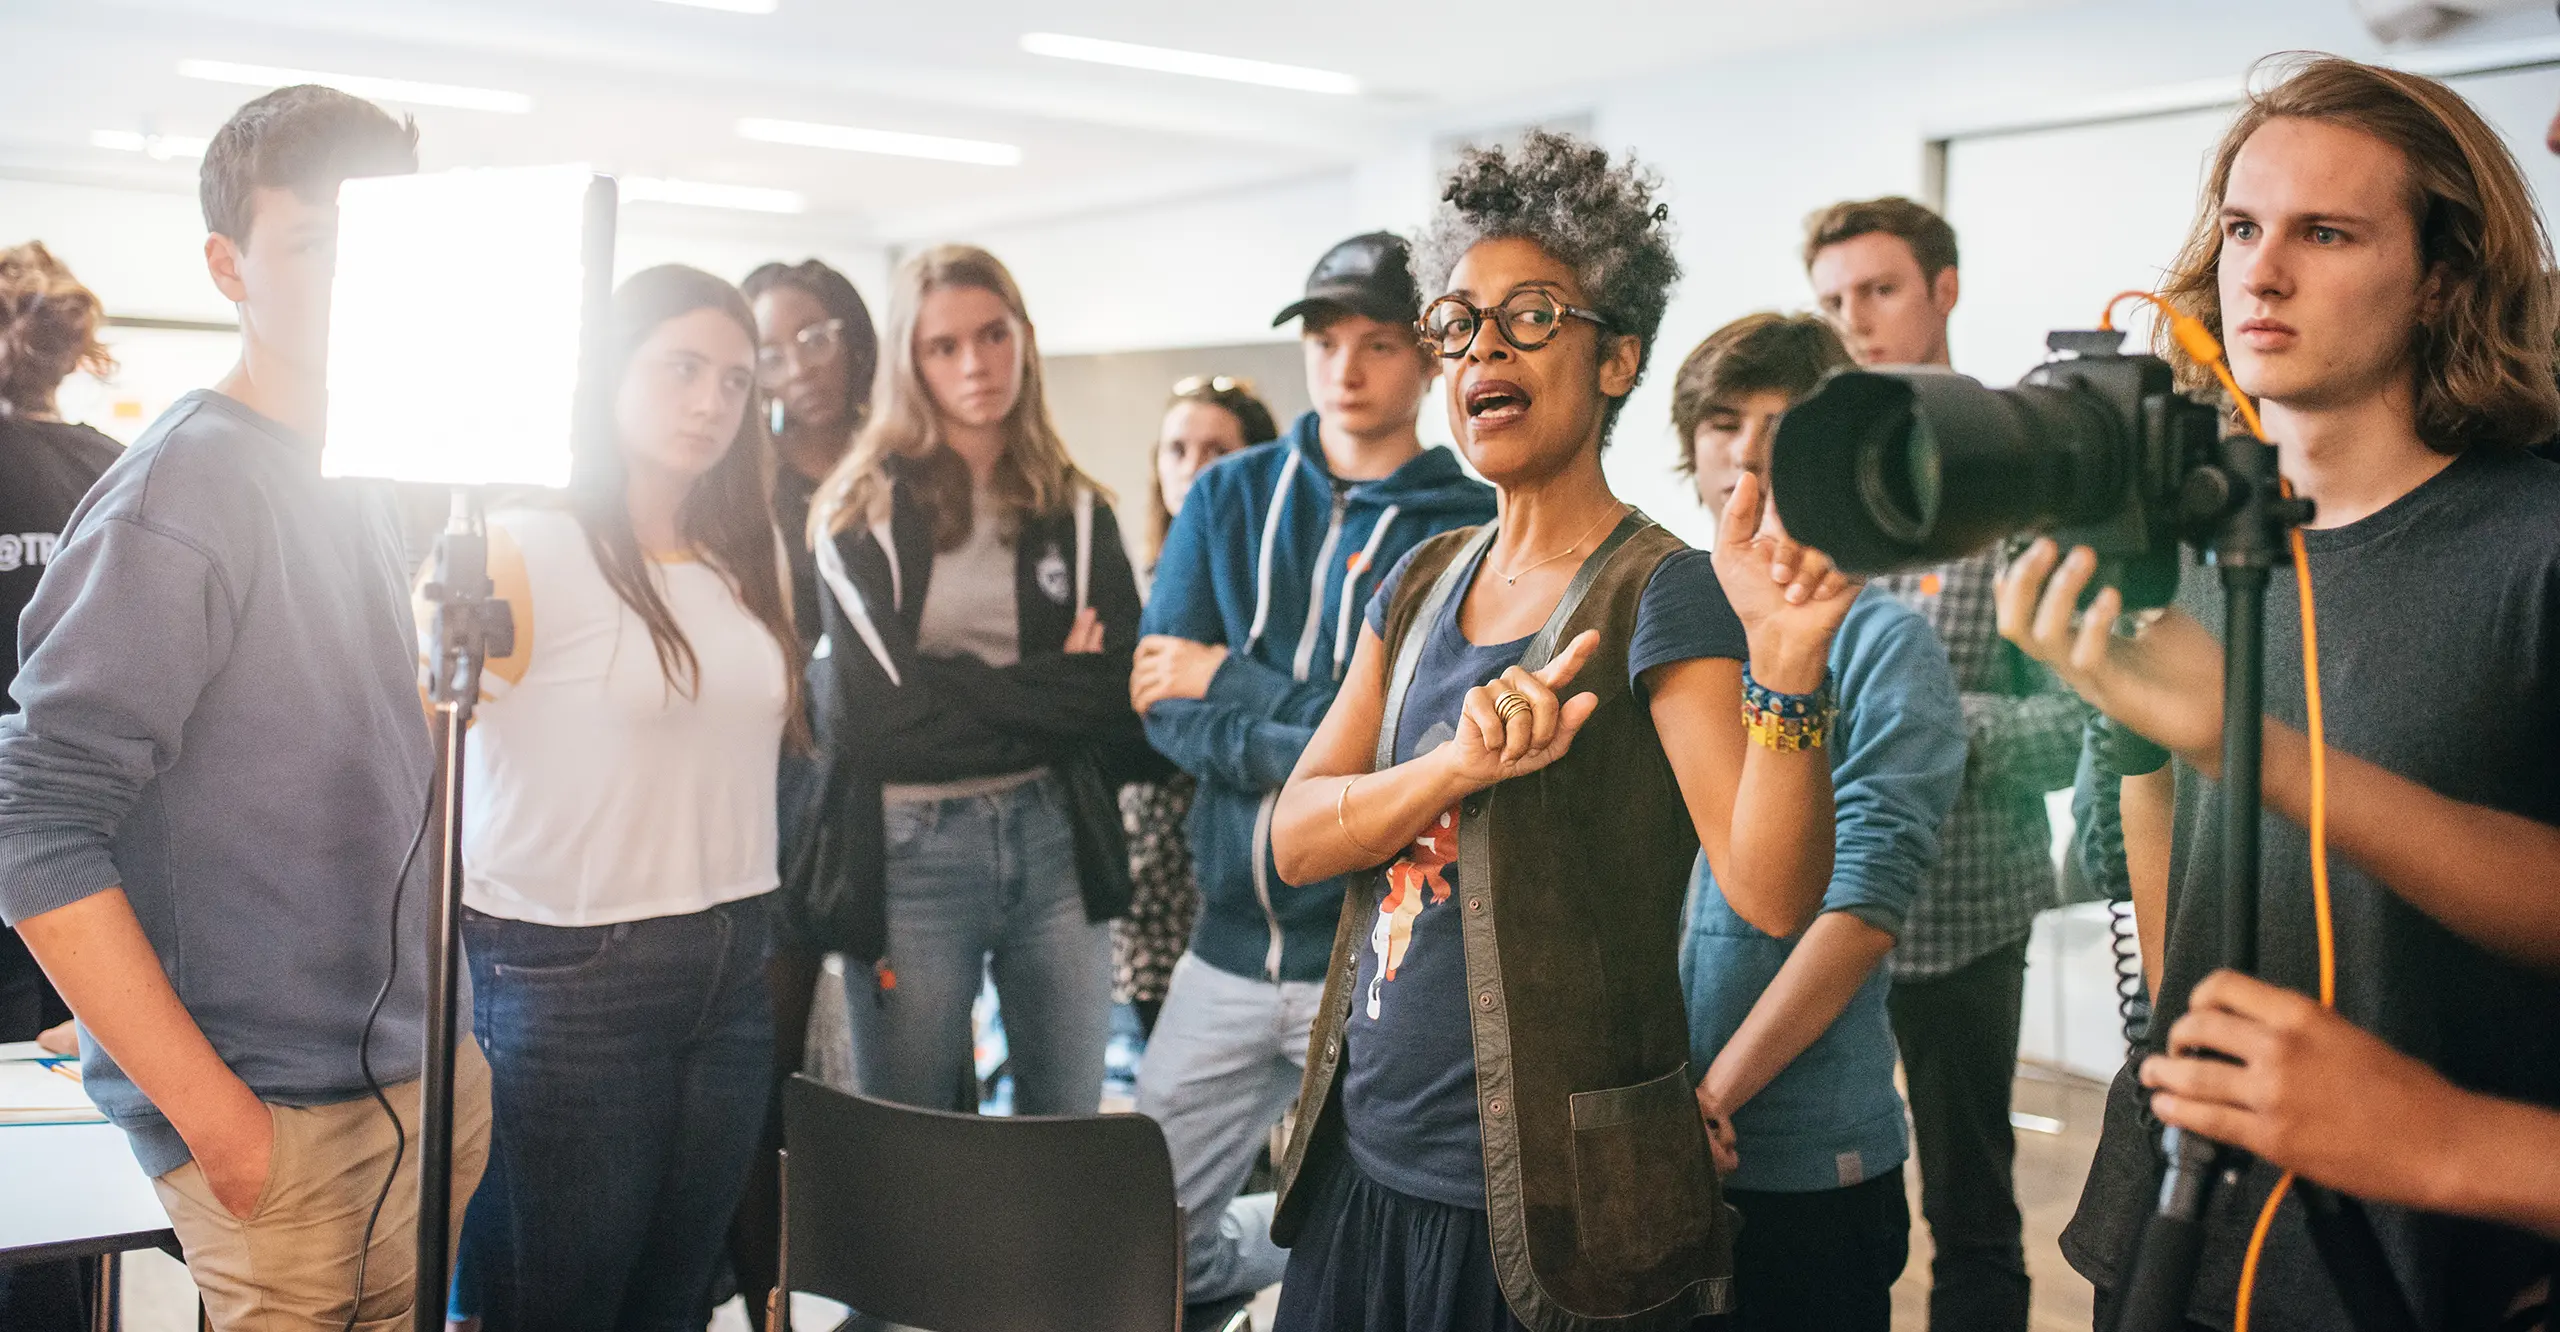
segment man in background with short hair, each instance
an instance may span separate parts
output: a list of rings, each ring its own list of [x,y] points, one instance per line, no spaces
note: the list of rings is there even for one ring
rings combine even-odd
[[[341,180],[416,170],[415,128],[344,92],[308,85],[276,90],[242,107],[210,142],[200,173],[209,274],[240,315],[242,359],[217,388],[187,393],[108,470],[72,517],[22,622],[17,714],[0,720],[0,906],[81,1021],[85,1084],[153,1178],[214,1327],[225,1332],[301,1332],[402,1323],[414,1302],[418,1093],[425,1013],[425,936],[434,895],[419,844],[431,781],[433,752],[418,700],[408,571],[389,485],[320,478],[328,318]],[[457,1227],[487,1157],[488,1071],[475,1043],[458,1042],[451,1217]],[[446,1273],[430,1273],[423,1296],[441,1303]]]
[[[1965,715],[1969,753],[1962,790],[1941,835],[1941,851],[1889,960],[1892,1020],[1903,1063],[1922,1179],[1922,1209],[1935,1247],[1929,1321],[1934,1332],[2024,1332],[2030,1295],[2013,1176],[2014,1139],[2009,1116],[2023,996],[2025,951],[2035,914],[2058,903],[2044,793],[2073,784],[2085,707],[1997,634],[1994,586],[2000,567],[1996,550],[1927,570],[1874,580],[1928,620],[1946,647]],[[1909,199],[1888,197],[1836,204],[1810,217],[1802,256],[1819,305],[1860,365],[1949,365],[1948,321],[1959,295],[1956,237],[1942,217]]]

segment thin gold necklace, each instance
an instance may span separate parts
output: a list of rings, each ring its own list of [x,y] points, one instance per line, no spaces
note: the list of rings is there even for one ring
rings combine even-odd
[[[1488,554],[1485,565],[1505,581],[1506,586],[1514,586],[1520,578],[1537,569],[1571,554],[1604,523],[1622,516],[1624,508],[1623,503],[1612,505],[1612,510],[1585,530],[1567,547],[1508,574],[1493,564]]]

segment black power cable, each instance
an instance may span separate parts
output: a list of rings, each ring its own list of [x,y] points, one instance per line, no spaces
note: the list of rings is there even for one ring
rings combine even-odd
[[[371,1246],[378,1222],[405,1158],[406,1131],[371,1065],[370,1042],[380,1015],[395,983],[398,969],[400,912],[405,895],[406,883],[436,809],[437,788],[431,780],[426,804],[396,877],[390,912],[390,964],[386,977],[371,1002],[359,1042],[359,1066],[368,1090],[396,1134],[394,1158],[370,1211],[363,1231],[354,1295],[342,1332],[355,1332],[366,1288]],[[425,1299],[426,1274],[417,1273],[418,1298]]]

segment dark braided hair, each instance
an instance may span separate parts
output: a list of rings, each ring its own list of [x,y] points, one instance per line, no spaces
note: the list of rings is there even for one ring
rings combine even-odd
[[[1488,240],[1514,238],[1530,240],[1574,270],[1588,301],[1608,322],[1608,332],[1639,338],[1638,381],[1649,360],[1680,266],[1671,246],[1667,206],[1655,201],[1660,178],[1632,158],[1614,162],[1607,150],[1571,135],[1533,129],[1516,146],[1469,149],[1443,183],[1441,207],[1421,245],[1417,270],[1429,292],[1445,291],[1453,269],[1469,248]],[[1626,399],[1613,399],[1604,418],[1603,444]]]

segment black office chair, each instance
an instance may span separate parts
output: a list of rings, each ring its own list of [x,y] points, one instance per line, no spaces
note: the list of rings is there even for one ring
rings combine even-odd
[[[789,1332],[788,1292],[805,1291],[848,1304],[868,1316],[944,1332],[1177,1332],[1183,1321],[1183,1229],[1166,1142],[1155,1121],[1133,1114],[1061,1117],[979,1116],[905,1107],[842,1092],[797,1075],[785,1090],[784,1216],[780,1276],[768,1327]]]

